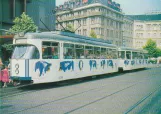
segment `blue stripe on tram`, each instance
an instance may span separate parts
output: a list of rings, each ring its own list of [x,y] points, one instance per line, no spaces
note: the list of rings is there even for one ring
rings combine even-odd
[[[29,60],[27,60],[29,59],[25,60],[25,77],[29,77]]]

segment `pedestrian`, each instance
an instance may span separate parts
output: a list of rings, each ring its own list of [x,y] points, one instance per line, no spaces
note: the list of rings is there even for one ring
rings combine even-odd
[[[9,67],[5,66],[5,69],[2,70],[2,81],[4,82],[4,86],[2,87],[7,87],[7,83],[9,82],[9,77],[8,68]]]
[[[2,87],[3,86],[2,77],[2,70],[3,64],[1,58],[0,59],[0,86]]]

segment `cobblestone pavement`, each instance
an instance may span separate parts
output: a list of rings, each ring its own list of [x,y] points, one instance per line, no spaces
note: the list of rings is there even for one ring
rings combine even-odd
[[[62,114],[66,113],[81,114],[120,114],[127,112],[134,105],[150,93],[157,89],[157,91],[144,101],[137,107],[128,113],[134,113],[149,112],[145,110],[146,106],[152,107],[152,105],[158,98],[160,102],[160,91],[158,88],[161,84],[161,67],[156,67],[158,68],[153,68],[144,70],[140,70],[121,74],[116,76],[108,77],[111,75],[107,75],[107,78],[103,78],[90,81],[86,81],[81,83],[69,84],[70,85],[56,87],[44,88],[43,89],[39,88],[39,90],[31,92],[27,92],[23,94],[18,94],[14,96],[3,98],[0,100],[2,101],[0,109],[2,113],[9,114],[7,113],[24,114],[52,114]]]

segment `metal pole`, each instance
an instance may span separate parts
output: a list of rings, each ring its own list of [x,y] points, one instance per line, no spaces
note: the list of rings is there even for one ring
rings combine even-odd
[[[24,0],[24,12],[27,13],[26,11],[27,9],[25,8],[27,8],[26,4],[27,6],[26,1],[27,0]]]
[[[15,0],[13,2],[13,18],[15,18],[16,7],[15,9],[16,6],[14,5],[16,5]]]
[[[0,0],[0,29],[2,29],[3,25],[2,26],[3,22],[3,14],[1,13],[3,13],[2,9],[3,11],[2,4],[2,0]],[[2,32],[0,30],[0,35],[2,35]]]

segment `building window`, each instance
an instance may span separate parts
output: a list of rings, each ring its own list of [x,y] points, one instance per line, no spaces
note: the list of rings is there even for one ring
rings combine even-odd
[[[81,11],[79,11],[78,14],[79,17],[81,15]]]
[[[107,29],[107,37],[109,37],[109,29]]]
[[[105,29],[101,28],[101,35],[104,35],[104,30]]]
[[[156,37],[156,33],[154,33],[153,36]]]
[[[83,13],[83,15],[86,15],[87,14],[87,10],[84,10]]]
[[[86,36],[87,36],[87,29],[83,29],[83,35]]]
[[[113,21],[111,19],[110,26],[113,27]]]
[[[78,30],[78,34],[81,35],[81,30]]]
[[[83,25],[86,25],[87,23],[87,19],[83,19]]]

